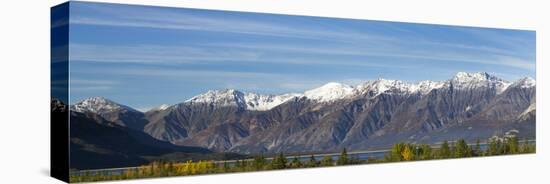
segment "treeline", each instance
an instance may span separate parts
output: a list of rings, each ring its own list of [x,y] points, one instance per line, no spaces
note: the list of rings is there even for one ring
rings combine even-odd
[[[479,139],[472,145],[468,145],[464,139],[461,139],[455,142],[451,143],[444,141],[439,148],[432,148],[430,145],[422,144],[398,143],[393,145],[389,153],[385,155],[383,162],[409,161],[412,160],[426,160],[437,159],[456,158],[473,157],[482,156],[505,155],[511,154],[532,153],[536,152],[536,146],[525,140],[521,144],[517,137],[513,137],[495,138],[497,137],[489,139],[485,149],[482,149]]]
[[[182,163],[159,161],[154,162],[148,165],[138,167],[134,169],[129,169],[117,174],[118,173],[101,172],[87,173],[80,175],[73,175],[69,178],[71,182],[86,182],[110,180],[119,180],[143,178],[158,177],[195,175],[202,174],[222,173],[241,172],[256,171],[275,170],[295,168],[306,168],[328,166],[342,165],[359,164],[363,162],[356,158],[350,158],[345,148],[335,161],[332,156],[326,156],[319,160],[312,154],[307,161],[302,161],[296,156],[289,160],[282,152],[270,160],[262,155],[255,156],[253,159],[239,160],[232,162],[199,161],[197,162],[189,161]]]
[[[297,156],[288,159],[282,152],[278,154],[274,157],[269,159],[260,154],[251,159],[239,160],[231,162],[197,161],[198,162],[189,161],[181,163],[161,161],[157,161],[147,165],[138,167],[134,169],[129,169],[119,173],[100,172],[98,173],[87,173],[80,175],[73,175],[69,178],[71,182],[82,182],[144,178],[155,177],[196,175],[201,174],[223,173],[257,171],[302,168],[324,167],[329,166],[392,162],[418,160],[424,160],[467,157],[530,153],[535,153],[535,144],[529,144],[527,140],[520,144],[517,138],[512,137],[508,138],[498,138],[490,139],[483,150],[479,140],[473,145],[469,145],[463,139],[450,143],[446,140],[438,147],[432,147],[426,144],[420,144],[400,143],[394,144],[389,152],[382,158],[376,158],[372,157],[365,160],[361,160],[356,157],[349,156],[345,147],[338,156],[334,159],[335,156],[325,156],[318,160],[313,154],[307,159],[301,159]]]

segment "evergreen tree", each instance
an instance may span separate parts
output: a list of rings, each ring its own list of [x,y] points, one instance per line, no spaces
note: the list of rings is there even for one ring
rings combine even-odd
[[[497,155],[498,153],[499,148],[498,148],[499,146],[497,142],[498,142],[498,140],[494,138],[493,138],[489,140],[489,145],[486,151],[486,155]]]
[[[516,154],[520,152],[519,146],[519,142],[517,137],[516,136],[512,136],[514,137],[509,138],[507,142],[508,143],[509,153],[512,154]]]
[[[458,140],[455,150],[454,155],[454,156],[459,158],[464,157],[469,157],[471,152],[469,147],[465,141],[464,139],[462,139]]]
[[[360,164],[361,162],[361,161],[357,156],[353,156],[349,159],[348,164]]]
[[[325,156],[321,161],[321,165],[324,166],[333,166],[334,164],[334,160],[333,162],[332,156]]]
[[[156,162],[154,162],[150,164],[149,171],[149,175],[152,176],[153,176],[153,175],[155,172],[155,167],[154,169],[155,163]]]
[[[223,165],[222,171],[225,172],[229,172],[230,171],[230,167],[227,161],[225,161],[224,160]]]
[[[420,157],[419,155],[420,159],[424,160],[431,159],[432,157],[432,150],[431,146],[430,146],[427,144],[421,144],[419,147]]]
[[[349,163],[348,155],[347,152],[346,148],[344,148],[341,153],[341,154],[338,159],[337,161],[337,165],[345,165]]]
[[[297,156],[295,156],[291,162],[291,167],[294,168],[299,168],[303,166],[302,164]]]
[[[497,150],[495,154],[496,155],[500,155],[506,153],[506,151],[503,145],[503,141],[501,141],[500,139],[496,141],[497,149]]]
[[[275,169],[284,169],[286,167],[286,163],[287,161],[283,154],[284,153],[281,153],[273,159],[272,164],[272,168]]]
[[[473,156],[481,156],[482,154],[482,152],[480,144],[480,140],[478,139],[477,138],[476,143],[473,149],[472,150]]]
[[[450,142],[449,147],[450,147],[450,151],[449,158],[451,158],[455,157],[456,147],[456,142]]]
[[[531,145],[527,139],[526,138],[522,141],[524,141],[522,145],[521,152],[524,153],[533,153],[537,150],[535,150],[535,145]]]
[[[307,165],[309,166],[307,167],[316,167],[318,164],[314,156],[315,155],[311,155]]]
[[[451,154],[451,153],[448,142],[445,140],[442,144],[439,151],[439,157],[442,158],[449,158]]]
[[[529,145],[528,142],[528,141],[525,137],[523,140],[523,144],[521,145],[520,152],[523,153],[528,153],[528,149],[527,149]]]
[[[241,161],[239,160],[237,160],[235,164],[235,167],[240,168],[241,166]]]
[[[254,169],[256,170],[260,170],[264,169],[265,166],[267,162],[266,161],[265,157],[263,155],[259,155],[259,156],[254,157],[253,164]]]
[[[238,160],[237,160],[235,164],[235,168],[240,169],[242,169],[244,166],[244,161]]]

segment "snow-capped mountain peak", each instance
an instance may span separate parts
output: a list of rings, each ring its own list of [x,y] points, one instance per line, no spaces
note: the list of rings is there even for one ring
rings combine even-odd
[[[199,95],[193,97],[183,102],[189,104],[202,104],[206,103],[216,106],[235,106],[249,110],[262,111],[269,110],[292,99],[303,97],[313,101],[326,103],[348,98],[352,98],[361,95],[368,95],[371,99],[383,93],[404,94],[402,95],[417,94],[425,95],[435,89],[452,87],[459,90],[479,88],[479,87],[496,89],[497,93],[500,93],[507,89],[512,83],[506,81],[484,72],[471,73],[463,72],[459,72],[452,78],[445,81],[431,81],[427,80],[416,83],[409,83],[399,80],[380,79],[368,81],[362,84],[356,86],[352,86],[335,82],[330,82],[317,88],[305,91],[304,93],[291,93],[279,95],[265,95],[254,93],[244,93],[233,89],[215,90],[211,90]],[[526,78],[515,83],[522,86],[527,87],[536,85],[532,78]]]
[[[263,95],[252,93],[248,93],[245,95],[246,107],[249,111],[250,110],[262,111],[269,110],[291,99],[302,96],[301,94],[294,93],[278,95]]]
[[[438,89],[443,87],[445,83],[440,81],[434,81],[424,80],[426,81],[422,81],[414,85],[413,86],[411,91],[414,92],[418,92],[422,94],[426,94],[433,90],[434,89]]]
[[[244,93],[241,92],[233,89],[225,89],[223,90],[210,90],[205,93],[195,96],[184,102],[187,103],[193,104],[198,103],[207,103],[219,106],[235,106],[244,107],[245,103],[244,97]]]
[[[297,94],[291,93],[292,94],[274,95],[263,95],[252,93],[243,93],[239,91],[232,89],[226,89],[224,90],[211,90],[203,94],[198,95],[184,102],[186,103],[193,104],[211,104],[215,106],[234,106],[244,108],[248,110],[254,110],[261,111],[268,110],[274,107],[283,103],[292,98],[301,96],[301,94]]]
[[[369,81],[357,86],[356,88],[360,94],[365,94],[366,92],[369,96],[374,97],[379,95],[383,93],[389,93],[393,92],[402,93],[408,93],[414,90],[414,86],[403,81],[398,80],[378,79],[377,80]]]
[[[355,90],[356,89],[351,86],[344,84],[334,82],[330,82],[320,87],[310,90],[304,92],[304,96],[308,98],[309,99],[321,102],[330,102],[336,100],[345,98],[354,94],[355,94]]]
[[[461,89],[468,89],[482,87],[489,87],[497,89],[497,93],[500,93],[506,90],[511,84],[510,82],[504,80],[497,77],[484,72],[467,73],[465,72],[459,72],[448,82],[456,88]]]
[[[458,72],[453,78],[452,80],[456,82],[465,82],[480,81],[484,81],[494,77],[485,72],[476,72],[472,73],[462,72]]]
[[[530,88],[535,86],[536,84],[536,83],[535,79],[534,79],[530,77],[526,77],[522,78],[512,84],[512,86],[523,88]]]
[[[103,97],[92,97],[87,99],[86,99],[79,102],[71,106],[70,109],[77,112],[89,112],[98,113],[100,114],[104,112],[109,112],[117,110],[138,111],[130,107],[122,105]]]

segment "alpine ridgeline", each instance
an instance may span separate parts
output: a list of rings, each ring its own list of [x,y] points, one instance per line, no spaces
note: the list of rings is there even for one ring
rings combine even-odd
[[[354,150],[361,150],[375,148],[386,148],[399,141],[430,143],[461,138],[468,140],[482,139],[512,131],[530,139],[535,137],[535,104],[536,89],[535,80],[531,78],[523,78],[512,83],[483,72],[477,73],[459,72],[451,79],[443,81],[423,81],[413,84],[402,81],[381,79],[370,81],[354,86],[337,83],[329,83],[318,88],[299,93],[276,95],[266,95],[246,93],[231,89],[209,91],[191,98],[184,102],[170,106],[165,105],[143,113],[103,98],[92,98],[73,105],[70,110],[81,112],[93,112],[105,119],[123,126],[142,131],[157,139],[180,145],[201,147],[220,152],[254,153],[297,152],[321,152],[338,151],[345,147]]]

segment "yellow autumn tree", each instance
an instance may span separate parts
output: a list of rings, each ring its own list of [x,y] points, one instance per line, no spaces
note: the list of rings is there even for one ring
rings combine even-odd
[[[136,170],[134,169],[130,169],[126,171],[125,172],[124,174],[126,178],[135,178],[137,174]]]
[[[402,154],[402,156],[403,160],[408,161],[413,159],[414,155],[411,149],[410,150],[410,146],[407,145],[403,150],[401,154]]]
[[[149,167],[144,166],[140,166],[138,169],[138,175],[141,176],[145,176],[149,175],[148,168]]]
[[[207,167],[208,163],[204,161],[200,161],[199,163],[197,172],[200,174],[206,173],[207,169]]]
[[[192,166],[193,166],[193,162],[189,160],[190,161],[188,161],[183,164],[179,166],[178,173],[182,175],[187,175],[191,174]]]

